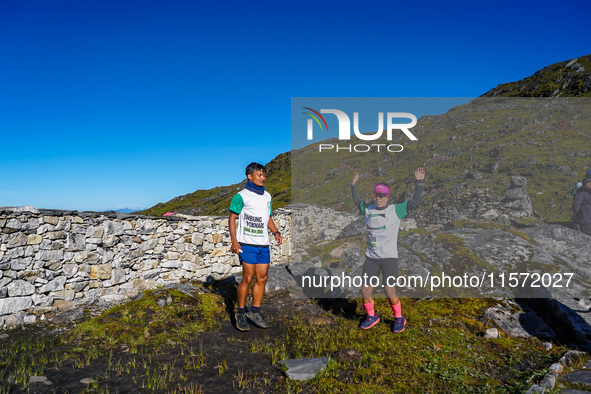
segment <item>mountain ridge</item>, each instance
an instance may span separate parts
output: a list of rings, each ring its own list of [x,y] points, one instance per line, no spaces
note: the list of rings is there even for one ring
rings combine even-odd
[[[591,55],[587,55],[547,66],[530,76],[515,82],[504,83],[492,89],[480,97],[591,97]]]
[[[530,178],[530,187],[534,187],[532,199],[535,207],[546,220],[566,220],[570,219],[569,193],[574,183],[591,167],[590,155],[580,147],[588,146],[590,135],[585,131],[591,129],[588,119],[575,119],[577,114],[569,113],[571,104],[556,102],[552,114],[555,119],[544,119],[546,109],[532,107],[532,114],[524,114],[510,104],[499,102],[512,97],[530,97],[533,93],[548,97],[591,97],[591,54],[551,65],[520,81],[499,85],[472,102],[451,108],[446,114],[422,116],[414,129],[420,137],[421,145],[413,145],[406,141],[392,141],[404,145],[404,161],[396,155],[383,155],[365,159],[361,157],[341,157],[331,161],[317,155],[317,144],[281,154],[267,164],[267,189],[274,197],[274,209],[295,202],[312,202],[342,210],[353,210],[348,184],[354,172],[366,169],[360,191],[369,196],[367,180],[375,177],[392,185],[392,191],[399,200],[409,197],[413,185],[412,170],[418,166],[426,167],[428,186],[426,192],[427,205],[475,188],[489,189],[501,197],[510,182],[510,175],[520,175]],[[207,190],[199,190],[156,205],[139,213],[159,216],[168,211],[196,215],[225,215],[232,196],[244,186],[244,180],[235,184]],[[306,180],[291,179],[294,156],[301,167],[295,173],[306,173]],[[555,91],[556,80],[571,81],[563,84],[564,90]],[[579,92],[572,90],[574,85],[582,87]],[[330,181],[330,189],[321,186]],[[555,190],[557,194],[552,195],[547,190]],[[493,110],[498,112],[499,116],[491,114]],[[531,153],[528,159],[523,152]],[[562,138],[555,138],[558,132]]]

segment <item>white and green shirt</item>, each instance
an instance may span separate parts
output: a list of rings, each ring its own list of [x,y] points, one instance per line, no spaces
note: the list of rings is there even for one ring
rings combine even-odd
[[[382,209],[378,209],[374,204],[367,206],[360,198],[356,185],[351,185],[354,202],[364,216],[367,230],[367,243],[366,256],[370,258],[377,259],[398,258],[397,241],[399,228],[401,223],[401,219],[405,217],[420,204],[422,192],[424,185],[424,180],[417,180],[415,186],[415,191],[412,199],[403,203],[390,205]]]
[[[232,199],[230,206],[230,211],[238,215],[237,240],[240,244],[245,244],[259,246],[269,246],[269,241],[267,228],[272,209],[272,199],[270,194],[266,190],[262,196],[245,188],[235,195]]]
[[[407,216],[407,202],[399,204],[389,205],[383,209],[379,209],[373,204],[366,207],[364,203],[360,204],[361,212],[364,214],[367,231],[367,243],[366,256],[375,259],[398,258],[397,241],[398,233],[402,218]]]

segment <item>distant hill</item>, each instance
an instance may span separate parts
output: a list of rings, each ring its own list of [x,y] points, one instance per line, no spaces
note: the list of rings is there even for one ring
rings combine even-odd
[[[136,209],[130,208],[125,208],[121,209],[114,210],[115,212],[124,213],[130,213],[135,212],[137,211],[137,207]]]
[[[591,55],[550,66],[521,81],[501,85],[472,102],[452,108],[446,114],[422,117],[413,131],[421,143],[413,143],[404,138],[392,142],[404,145],[404,154],[358,155],[320,155],[316,144],[281,154],[267,164],[268,172],[267,188],[274,197],[274,209],[295,202],[307,202],[347,211],[353,211],[349,185],[354,172],[361,172],[360,189],[362,196],[370,196],[372,183],[385,182],[391,185],[393,193],[399,201],[409,198],[413,185],[413,170],[420,165],[427,171],[424,209],[428,209],[438,202],[474,189],[488,189],[497,196],[503,196],[512,174],[527,177],[529,193],[535,209],[545,220],[568,221],[571,215],[572,187],[591,167],[591,118],[586,108],[581,110],[581,104],[590,103],[591,99],[554,100],[550,109],[547,102],[529,101],[527,113],[514,101],[498,97],[528,97],[535,94],[542,96],[589,97],[591,80]],[[233,185],[198,191],[156,205],[140,213],[152,215],[161,215],[169,211],[196,215],[226,215],[232,196],[244,186],[243,181]],[[362,142],[352,136],[351,143]],[[297,175],[296,179],[291,178],[292,171]],[[557,91],[557,81],[562,81]]]
[[[581,57],[558,63],[548,66],[538,71],[533,75],[516,82],[505,83],[496,87],[483,95],[483,97],[591,97],[591,54]]]
[[[227,214],[231,199],[236,193],[244,188],[246,180],[240,181],[242,182],[227,186],[222,186],[206,190],[200,190],[184,195],[176,197],[165,203],[160,203],[148,209],[136,213],[159,216],[167,212],[182,213],[192,215],[223,215]],[[266,164],[267,174],[266,189],[273,197],[273,209],[279,208],[290,203],[290,186],[291,181],[290,174],[290,154],[287,152],[279,155],[270,162]]]

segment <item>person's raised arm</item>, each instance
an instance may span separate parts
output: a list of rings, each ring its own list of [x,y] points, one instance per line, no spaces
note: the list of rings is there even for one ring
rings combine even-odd
[[[408,203],[406,208],[408,212],[415,209],[420,205],[423,189],[424,188],[425,170],[420,167],[415,170],[414,175],[416,180],[415,185],[415,190],[414,194],[412,198]]]
[[[352,181],[351,186],[352,193],[354,202],[356,207],[361,210],[361,205],[362,201],[359,194],[356,184],[358,182],[359,178],[359,174],[356,172]]]

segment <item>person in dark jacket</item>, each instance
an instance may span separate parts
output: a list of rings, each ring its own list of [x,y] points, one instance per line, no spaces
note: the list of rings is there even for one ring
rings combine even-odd
[[[573,209],[575,213],[576,217],[576,223],[580,225],[580,230],[586,234],[591,235],[591,177],[588,177],[583,180],[583,185],[574,196]]]
[[[579,181],[581,182],[577,182],[572,192],[573,195],[576,195],[577,191],[583,186],[583,181]],[[589,170],[586,174],[585,178],[587,178],[591,177],[591,170]]]

